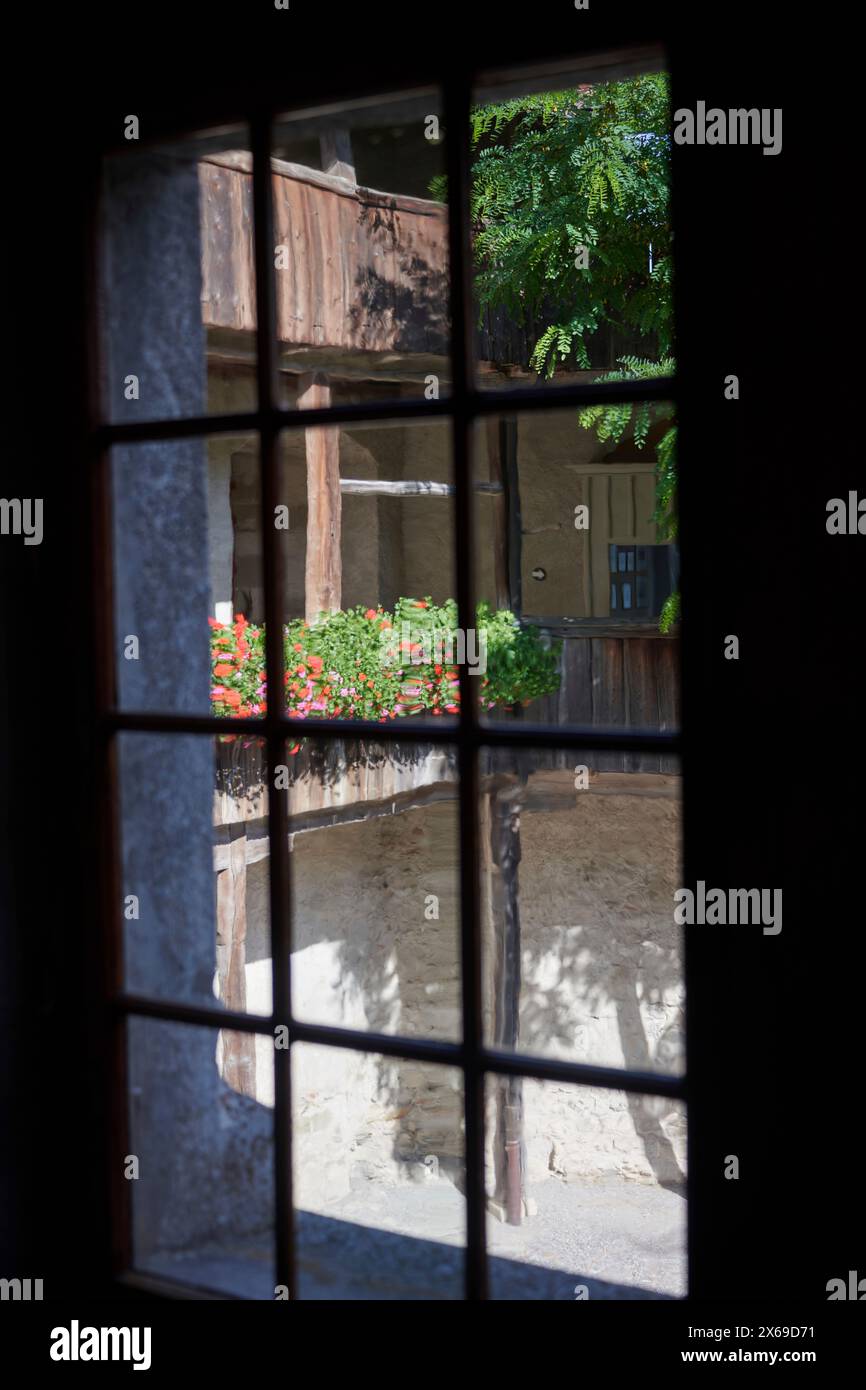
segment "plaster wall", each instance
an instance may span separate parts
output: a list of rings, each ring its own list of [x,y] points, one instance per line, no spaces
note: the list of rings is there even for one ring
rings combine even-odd
[[[672,918],[673,891],[679,882],[680,803],[674,796],[576,794],[568,809],[524,813],[521,818],[520,908],[523,946],[519,1044],[528,1051],[606,1065],[678,1071],[684,1067],[680,933]],[[445,802],[399,815],[295,835],[292,853],[296,929],[293,974],[296,1013],[303,1019],[377,1031],[455,1039],[460,1028],[456,880],[457,805]],[[429,1153],[437,1156],[440,1174],[457,1173],[462,1149],[461,1101],[457,1079],[440,1068],[328,1049],[303,1047],[296,1058],[295,1099],[298,1128],[298,1200],[315,1210],[366,1184],[417,1180],[418,1166]],[[678,1183],[684,1174],[685,1117],[674,1103],[548,1083],[524,1082],[524,1133],[528,1180],[571,1182],[615,1174],[647,1182]],[[256,1009],[270,987],[268,960],[246,967],[250,1006]],[[267,882],[264,861],[248,871],[248,919],[253,922]],[[263,1105],[272,1104],[269,1077],[257,1095]],[[438,899],[438,920],[428,918],[432,894]]]

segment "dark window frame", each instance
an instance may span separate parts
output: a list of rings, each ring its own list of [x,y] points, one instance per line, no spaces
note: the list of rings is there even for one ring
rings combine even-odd
[[[178,1297],[184,1290],[134,1273],[131,1247],[129,1186],[121,1178],[127,1133],[125,1073],[126,1018],[139,1016],[271,1036],[278,1025],[287,1027],[290,1047],[275,1050],[274,1165],[276,1185],[276,1282],[295,1296],[292,1186],[290,1045],[304,1041],[460,1068],[464,1081],[466,1205],[465,1299],[487,1299],[484,1085],[487,1075],[516,1076],[689,1100],[690,1078],[512,1054],[484,1045],[482,1031],[478,861],[478,756],[486,747],[574,749],[676,755],[682,750],[679,733],[614,731],[517,723],[494,728],[480,725],[461,669],[461,708],[458,723],[436,730],[436,742],[456,747],[459,771],[462,1041],[453,1044],[299,1022],[291,1012],[291,898],[286,799],[271,798],[269,820],[273,987],[273,1015],[251,1016],[124,993],[117,904],[121,901],[116,776],[116,736],[122,731],[213,734],[251,731],[248,721],[118,710],[115,705],[110,571],[111,561],[109,454],[112,445],[253,430],[259,433],[268,685],[281,689],[280,554],[271,520],[277,501],[277,455],[280,433],[299,424],[297,412],[278,408],[272,216],[271,135],[281,105],[251,113],[257,320],[258,409],[243,414],[108,425],[96,418],[91,438],[97,547],[94,593],[99,633],[99,711],[105,871],[100,882],[107,999],[113,1026],[110,1078],[113,1125],[112,1193],[116,1276],[128,1283]],[[470,149],[468,135],[474,75],[466,71],[444,85],[445,152],[449,187],[449,250],[453,386],[449,396],[438,401],[393,401],[306,411],[303,426],[439,416],[452,425],[458,612],[462,627],[472,627],[473,496],[470,482],[474,422],[485,417],[582,406],[605,401],[678,400],[675,380],[534,387],[481,392],[475,387],[469,230]],[[305,726],[305,735],[316,740],[366,736],[380,742],[430,739],[430,725],[402,719],[398,728],[324,719]],[[273,705],[254,730],[266,743],[269,767],[281,764],[295,726]],[[601,65],[606,77],[640,71],[658,58],[656,47],[630,51],[621,68]],[[595,62],[575,49],[573,63],[591,69]],[[188,133],[202,128],[202,120],[189,120]],[[694,1245],[690,1236],[690,1289]],[[685,987],[690,988],[688,952]]]

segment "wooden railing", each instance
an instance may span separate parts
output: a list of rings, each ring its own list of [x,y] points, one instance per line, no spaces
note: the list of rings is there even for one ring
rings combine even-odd
[[[273,187],[278,339],[281,345],[329,349],[333,352],[394,353],[408,357],[447,356],[447,209],[439,202],[363,189],[346,179],[274,159]],[[215,155],[199,165],[202,226],[202,313],[207,329],[251,334],[256,325],[251,156],[241,153]]]

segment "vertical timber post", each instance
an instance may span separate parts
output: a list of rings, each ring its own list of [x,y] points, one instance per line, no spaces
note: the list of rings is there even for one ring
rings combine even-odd
[[[521,949],[518,870],[521,855],[520,836],[520,795],[523,782],[511,774],[490,777],[484,793],[481,822],[485,852],[486,916],[489,954],[490,1028],[494,1047],[511,1052],[518,1045]],[[517,1077],[497,1077],[494,1084],[495,1106],[493,1118],[493,1193],[489,1204],[494,1215],[517,1226],[531,1210],[525,1191],[522,1079]]]
[[[502,423],[497,417],[491,415],[486,422],[489,481],[502,485],[503,491],[491,498],[492,518],[495,603],[498,609],[511,607],[511,588],[509,580],[508,549],[509,549],[507,496],[504,479],[502,439],[503,432]]]
[[[226,1009],[242,1013],[246,1011],[246,858],[247,846],[246,825],[242,822],[229,825],[229,866],[217,873],[217,952],[219,996]],[[220,1034],[221,1048],[221,1073],[226,1083],[241,1094],[256,1097],[256,1059],[254,1034],[223,1030]]]
[[[341,499],[339,465],[339,429],[330,425],[305,430],[308,506],[305,573],[305,618],[308,623],[314,622],[321,612],[337,611],[341,605]],[[298,403],[299,409],[322,409],[331,405],[331,391],[326,373],[314,372],[300,377]]]

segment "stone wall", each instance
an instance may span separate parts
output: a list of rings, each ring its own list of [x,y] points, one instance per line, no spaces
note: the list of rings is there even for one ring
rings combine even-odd
[[[253,1099],[237,1095],[218,1075],[216,1030],[132,1017],[127,1027],[128,1124],[124,1140],[134,1264],[145,1269],[157,1251],[188,1251],[244,1233],[270,1231],[273,1217],[271,1118]],[[117,704],[128,710],[210,712],[207,620],[211,587],[226,583],[208,544],[208,472],[204,442],[180,439],[114,448],[111,458]],[[105,334],[108,417],[124,423],[205,412],[205,339],[201,321],[198,177],[194,160],[147,154],[110,164],[104,192],[104,287],[108,292]],[[138,907],[123,914],[125,989],[166,999],[203,1001],[214,955],[214,896],[211,820],[214,772],[213,743],[206,738],[128,732],[117,739],[122,835],[120,914],[132,899]],[[225,519],[211,508],[210,524],[225,535]],[[135,377],[141,390],[130,398],[124,383]]]

